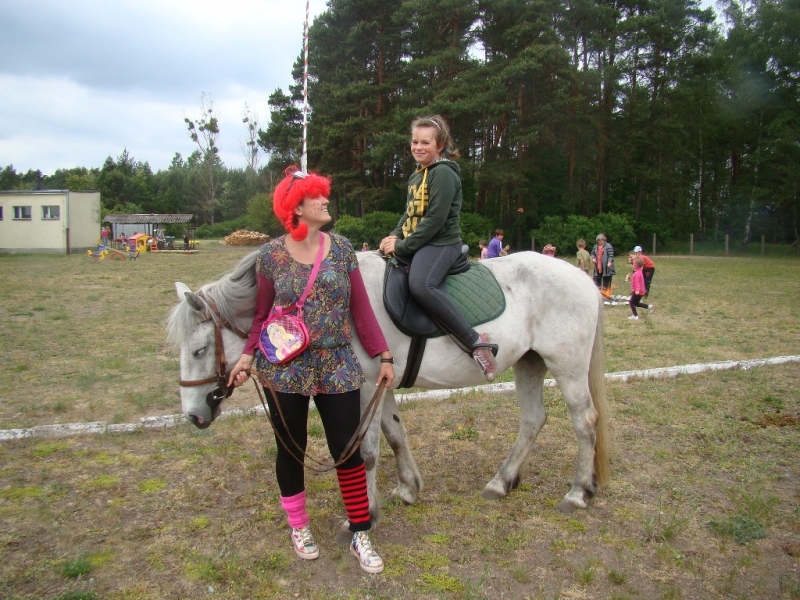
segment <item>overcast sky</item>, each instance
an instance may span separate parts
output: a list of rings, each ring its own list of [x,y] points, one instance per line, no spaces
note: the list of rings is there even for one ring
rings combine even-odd
[[[47,175],[59,168],[83,167],[100,169],[108,155],[116,159],[126,148],[135,160],[149,163],[154,172],[168,167],[176,151],[186,159],[196,148],[187,134],[183,116],[199,119],[201,94],[212,99],[221,130],[219,141],[222,161],[230,168],[246,166],[241,148],[247,137],[242,120],[245,101],[256,114],[263,129],[269,122],[268,97],[278,87],[288,92],[292,64],[302,50],[306,0],[0,0],[0,169],[12,164],[18,173],[37,168]],[[311,20],[326,9],[326,0],[310,0]],[[713,0],[700,0],[704,6],[713,5]]]
[[[10,164],[19,172],[38,168],[47,176],[58,168],[101,167],[108,155],[116,159],[126,148],[135,160],[149,163],[154,172],[168,167],[176,151],[187,157],[196,149],[188,135],[183,116],[199,119],[201,93],[212,99],[221,130],[219,141],[222,160],[229,168],[246,166],[241,147],[247,136],[242,120],[245,101],[256,114],[263,129],[269,121],[268,97],[277,87],[288,91],[292,64],[302,50],[306,0],[0,0],[0,169]],[[325,0],[310,0],[311,20],[326,9]]]

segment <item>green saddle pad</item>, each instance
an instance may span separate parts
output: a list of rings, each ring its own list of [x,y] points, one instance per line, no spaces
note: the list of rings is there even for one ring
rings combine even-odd
[[[460,274],[447,276],[446,283],[448,296],[459,310],[473,327],[490,321],[500,316],[506,308],[505,296],[493,273],[486,266],[474,260],[467,271]],[[444,330],[438,329],[428,337],[434,338],[445,334]]]

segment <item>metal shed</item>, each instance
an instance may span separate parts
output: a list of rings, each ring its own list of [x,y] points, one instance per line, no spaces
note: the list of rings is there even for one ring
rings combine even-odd
[[[194,237],[195,227],[188,225],[194,218],[194,214],[109,214],[104,217],[103,221],[112,224],[113,239],[123,238],[127,239],[137,233],[145,233],[154,238],[159,239],[163,238],[163,225],[176,224],[187,224],[186,228],[190,238]]]

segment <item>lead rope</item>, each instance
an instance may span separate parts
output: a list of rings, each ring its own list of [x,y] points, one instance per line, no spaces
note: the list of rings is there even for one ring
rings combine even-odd
[[[360,421],[352,437],[348,442],[339,459],[334,464],[329,461],[321,462],[304,451],[296,442],[289,433],[276,392],[267,378],[260,372],[255,369],[251,369],[250,377],[253,381],[263,407],[275,434],[276,438],[283,448],[299,463],[304,467],[314,472],[323,473],[334,469],[343,464],[353,456],[360,446],[385,395],[386,388],[382,385],[377,388],[361,417]],[[275,424],[272,413],[268,409],[265,398],[259,385],[259,380],[264,387],[268,388],[270,392],[283,426],[286,431],[291,443],[302,458],[297,455],[286,443]],[[321,467],[316,467],[305,463],[306,458]]]

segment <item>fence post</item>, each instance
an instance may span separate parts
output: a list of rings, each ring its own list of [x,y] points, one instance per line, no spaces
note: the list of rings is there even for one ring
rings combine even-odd
[[[534,251],[535,251],[535,237],[532,236],[531,239],[531,250]]]
[[[728,256],[729,252],[729,234],[726,234],[725,239],[725,255]]]
[[[653,236],[652,249],[652,253],[655,257],[656,253],[656,246],[657,236],[654,232]]]
[[[690,240],[689,255],[692,256],[693,254],[693,234],[694,233],[690,234]]]
[[[762,257],[765,253],[765,237],[763,234],[761,237],[761,251]]]

